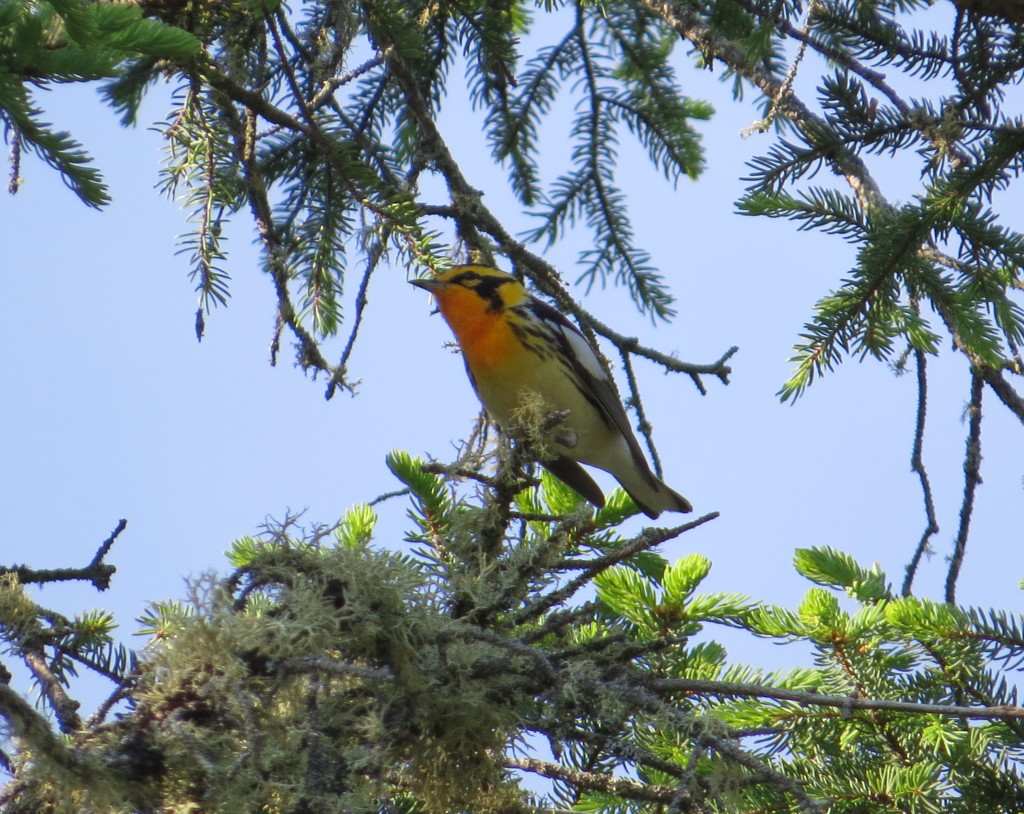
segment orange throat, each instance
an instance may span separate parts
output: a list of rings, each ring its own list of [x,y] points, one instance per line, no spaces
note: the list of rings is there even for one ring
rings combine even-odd
[[[461,348],[467,364],[474,373],[481,373],[514,361],[519,343],[500,311],[487,310],[484,303],[475,293],[459,288],[442,291],[438,297],[439,309],[452,330]]]

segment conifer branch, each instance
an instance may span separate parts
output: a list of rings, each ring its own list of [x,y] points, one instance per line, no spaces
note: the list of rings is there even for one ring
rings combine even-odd
[[[81,719],[78,713],[80,703],[69,696],[61,682],[50,667],[42,647],[29,644],[24,649],[22,658],[38,684],[42,693],[54,711],[61,731],[65,733],[73,733],[81,727]]]
[[[260,238],[264,246],[267,268],[273,282],[277,301],[277,317],[280,323],[287,326],[298,341],[298,363],[305,369],[312,368],[330,374],[329,389],[339,386],[351,389],[352,385],[344,380],[345,371],[330,364],[324,356],[317,341],[302,323],[292,300],[289,288],[290,277],[286,261],[287,252],[280,239],[281,232],[278,227],[264,178],[256,164],[253,127],[239,116],[230,104],[225,103],[220,107],[225,121],[230,126],[236,152],[241,157],[242,175],[248,200]],[[312,137],[312,132],[301,122],[271,106],[259,95],[246,90],[210,68],[202,77],[235,101],[243,103],[248,111]],[[276,356],[277,331],[272,346],[272,358]]]
[[[736,697],[763,698],[791,702],[804,706],[818,706],[835,708],[848,715],[857,710],[884,711],[923,715],[933,715],[974,720],[1024,719],[1024,707],[1009,704],[986,707],[975,707],[958,705],[931,704],[885,699],[874,699],[855,696],[834,696],[808,691],[766,686],[758,684],[711,680],[658,678],[646,682],[645,686],[660,695],[683,695],[706,694],[721,697]]]
[[[655,688],[665,682],[686,682],[688,679],[657,679],[642,687],[620,681],[609,682],[605,689],[618,693],[621,698],[631,701],[636,707],[654,715],[664,715],[679,722],[681,726],[691,731],[693,739],[702,747],[718,752],[749,771],[754,777],[773,784],[794,798],[801,810],[810,814],[823,814],[825,808],[810,797],[800,782],[779,772],[757,756],[745,750],[737,743],[733,733],[722,733],[714,731],[710,725],[671,705],[666,706]]]
[[[647,527],[638,535],[606,554],[591,560],[575,561],[568,558],[556,567],[560,571],[579,571],[578,575],[561,588],[540,596],[515,614],[516,624],[522,624],[538,618],[548,611],[565,603],[599,574],[616,565],[718,517],[719,512],[712,512],[688,523],[669,528]]]
[[[683,38],[691,42],[707,57],[720,60],[759,89],[766,99],[777,100],[778,113],[804,133],[811,143],[815,143],[817,135],[828,130],[826,123],[793,94],[782,94],[783,83],[763,68],[754,64],[738,44],[716,33],[695,11],[675,0],[638,0],[639,4],[665,21]],[[865,209],[870,210],[889,207],[878,185],[861,158],[837,144],[829,151],[827,159],[837,173],[846,179]]]
[[[1000,17],[1013,25],[1024,25],[1024,8],[1014,0],[951,0],[957,7],[963,11]]]
[[[763,7],[749,0],[735,0],[736,4],[750,14],[772,24],[782,34],[806,45],[833,63],[840,65],[862,78],[888,98],[892,104],[903,112],[909,112],[910,107],[895,90],[886,81],[885,74],[870,69],[844,51],[820,40],[811,31],[809,26],[799,27],[794,25],[786,19],[776,14],[768,15]]]

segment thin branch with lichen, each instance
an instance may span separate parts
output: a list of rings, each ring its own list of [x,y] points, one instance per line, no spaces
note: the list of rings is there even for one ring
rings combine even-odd
[[[984,380],[978,371],[972,371],[970,400],[967,408],[968,430],[963,468],[964,474],[964,487],[959,526],[948,568],[945,590],[946,603],[955,604],[956,586],[965,555],[977,486],[981,483],[981,435],[983,386]]]
[[[53,582],[80,581],[90,582],[97,590],[103,591],[109,588],[111,578],[116,571],[116,567],[105,563],[104,561],[117,539],[127,526],[127,521],[121,518],[116,527],[100,546],[87,566],[79,568],[40,569],[21,566],[0,567],[0,576],[7,574],[15,574],[20,584],[44,584]]]
[[[931,704],[887,699],[869,698],[854,695],[846,696],[829,695],[815,692],[748,683],[684,678],[656,678],[646,683],[650,690],[661,695],[692,695],[709,693],[719,697],[734,697],[761,698],[795,703],[804,706],[816,706],[836,708],[848,714],[856,710],[896,712],[917,715],[930,715],[975,720],[1024,719],[1024,707],[1009,704],[986,707],[944,704]]]
[[[918,391],[914,438],[911,459],[911,470],[917,474],[922,492],[926,524],[912,556],[907,565],[902,590],[904,596],[911,596],[913,583],[921,559],[929,550],[929,541],[939,530],[930,480],[923,459],[923,448],[928,397],[927,384],[927,356],[921,349],[916,349],[914,353]]]

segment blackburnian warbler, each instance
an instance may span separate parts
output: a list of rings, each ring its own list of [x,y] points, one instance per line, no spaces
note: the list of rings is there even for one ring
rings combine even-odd
[[[691,504],[661,481],[651,470],[641,450],[613,384],[585,336],[555,308],[533,296],[513,276],[482,265],[459,265],[432,279],[412,280],[412,284],[431,292],[460,345],[471,383],[489,415],[502,427],[509,427],[526,399],[535,394],[550,411],[568,412],[558,430],[557,453],[539,463],[596,506],[604,506],[604,494],[579,462],[594,466],[612,474],[645,514],[655,519],[663,511],[691,512]]]

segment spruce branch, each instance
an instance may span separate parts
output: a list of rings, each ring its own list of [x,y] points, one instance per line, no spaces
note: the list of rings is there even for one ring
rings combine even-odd
[[[65,733],[75,732],[80,728],[82,722],[78,712],[81,704],[69,696],[61,682],[51,669],[42,647],[27,643],[24,647],[22,658],[40,688],[42,694],[47,700],[54,711],[61,731]]]
[[[647,551],[664,542],[717,518],[719,513],[713,512],[679,526],[668,528],[648,527],[631,540],[625,542],[611,552],[593,559],[579,561],[567,559],[557,566],[558,571],[580,571],[578,575],[561,588],[540,596],[516,613],[514,618],[517,624],[522,624],[539,618],[548,611],[564,604],[597,575],[618,564],[636,555]]]
[[[1024,8],[1018,3],[1013,0],[950,0],[961,10],[967,12],[998,17],[1014,25],[1024,25]]]
[[[676,722],[686,730],[692,732],[692,737],[702,747],[715,751],[749,771],[755,779],[773,784],[785,793],[793,797],[800,809],[808,814],[824,814],[824,807],[809,796],[800,782],[776,770],[760,757],[743,749],[737,742],[732,733],[724,734],[715,730],[708,724],[673,706],[666,706],[653,688],[662,682],[687,681],[686,679],[660,679],[650,683],[654,686],[639,686],[621,681],[610,681],[604,689],[618,693],[619,697],[633,703],[638,708],[655,715],[661,715]]]
[[[674,0],[638,0],[639,4],[668,23],[682,38],[691,42],[704,54],[713,59],[719,59],[761,91],[765,98],[778,100],[778,114],[792,122],[813,144],[822,133],[828,131],[826,123],[793,94],[783,94],[783,83],[762,67],[755,64],[738,44],[718,34],[694,11],[682,3]],[[861,206],[870,211],[879,208],[889,208],[875,180],[860,157],[837,144],[828,151],[827,160],[836,172],[845,178],[859,199]]]
[[[652,692],[662,695],[711,695],[719,697],[735,697],[760,698],[791,702],[804,706],[817,706],[835,708],[849,714],[856,710],[929,715],[975,720],[1024,719],[1024,707],[1009,704],[984,707],[922,703],[884,699],[876,699],[853,696],[835,696],[808,691],[774,687],[751,683],[696,679],[656,678],[645,682],[645,686]]]
[[[830,61],[845,68],[863,79],[887,98],[898,109],[905,113],[910,111],[910,107],[896,91],[887,83],[885,74],[871,69],[845,51],[826,42],[815,36],[809,24],[802,27],[795,26],[790,21],[775,13],[769,14],[766,8],[750,0],[735,0],[736,4],[746,12],[761,19],[764,23],[770,23],[782,34],[807,46]],[[823,4],[818,3],[816,7],[820,10]]]
[[[298,341],[297,359],[299,366],[329,373],[328,387],[331,393],[335,387],[353,388],[344,378],[345,371],[330,364],[324,356],[317,341],[303,324],[293,303],[289,289],[290,275],[287,265],[287,252],[281,240],[281,231],[277,225],[264,177],[256,165],[254,131],[249,117],[239,117],[232,105],[225,103],[220,107],[225,121],[230,126],[236,152],[242,159],[242,175],[248,200],[260,238],[264,246],[267,270],[273,282],[277,303],[277,318],[281,325],[286,325]],[[247,91],[210,68],[203,78],[232,99],[246,105],[248,111],[274,122],[278,110],[265,102],[260,95]],[[309,136],[310,132],[300,121],[282,112],[278,122]],[[277,331],[272,344],[272,358],[276,357]]]

